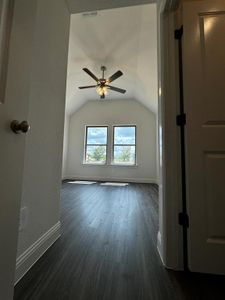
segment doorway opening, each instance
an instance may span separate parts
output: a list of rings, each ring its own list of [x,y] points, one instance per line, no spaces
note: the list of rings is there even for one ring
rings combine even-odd
[[[149,282],[158,281],[158,286],[166,274],[157,251],[158,215],[158,159],[157,134],[158,130],[157,119],[158,112],[157,15],[156,3],[138,6],[71,15],[67,84],[63,166],[62,211],[62,237],[49,251],[48,256],[57,247],[56,261],[52,266],[52,276],[56,276],[56,270],[61,263],[64,269],[69,262],[71,272],[61,272],[57,280],[52,280],[47,291],[40,288],[39,294],[43,297],[49,298],[56,281],[69,283],[72,272],[74,277],[71,292],[75,298],[78,290],[86,299],[92,288],[92,293],[97,299],[106,294],[124,299],[138,298],[141,293],[147,299],[158,287],[149,288]],[[97,92],[97,88],[79,89],[80,86],[91,86],[96,83],[90,73],[100,79],[102,66],[107,67],[104,71],[105,78],[110,78],[119,71],[124,74],[109,84],[127,91],[123,94],[109,88],[107,95],[102,99]],[[172,288],[169,293],[171,299],[175,297]],[[166,284],[161,288],[166,295]],[[65,260],[60,260],[59,253],[62,258],[65,254]],[[84,286],[83,291],[79,290],[80,285]],[[160,273],[156,280],[156,273]]]
[[[82,232],[83,238],[77,244],[85,242],[88,247],[87,255],[90,265],[92,259],[99,260],[102,271],[97,267],[101,282],[107,267],[114,272],[117,265],[121,263],[117,284],[121,281],[123,276],[136,276],[132,271],[142,264],[138,257],[152,253],[151,259],[155,260],[156,265],[160,266],[160,259],[157,253],[158,213],[158,157],[157,134],[158,130],[157,119],[158,111],[157,28],[157,11],[156,4],[144,5],[106,10],[71,15],[67,85],[65,127],[64,138],[62,205],[64,214],[67,206],[72,212],[77,206],[79,215],[73,217],[77,227],[82,224],[87,232],[87,236]],[[104,99],[98,93],[97,81],[101,76],[101,66],[105,66],[104,75],[106,79],[119,71],[124,74],[109,84],[127,92],[123,93],[108,89]],[[87,270],[88,266],[83,265],[85,272],[89,273],[91,278],[95,269]],[[142,278],[142,266],[138,278],[142,282],[151,280]],[[141,288],[148,294],[147,287],[144,283]],[[124,293],[124,287],[120,287],[119,293]],[[95,249],[91,247],[89,243],[95,244]],[[128,286],[133,281],[127,280]],[[146,245],[142,242],[147,239]],[[101,262],[100,256],[104,257]],[[146,215],[142,214],[146,210]],[[80,224],[75,221],[80,220]]]

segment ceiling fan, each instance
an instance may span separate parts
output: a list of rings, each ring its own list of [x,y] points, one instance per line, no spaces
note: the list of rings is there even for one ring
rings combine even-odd
[[[79,87],[79,89],[85,89],[92,88],[96,88],[97,93],[100,95],[100,98],[104,99],[106,94],[108,93],[108,90],[112,90],[123,94],[127,91],[126,90],[109,85],[110,83],[123,75],[123,73],[119,70],[107,79],[104,78],[104,73],[106,69],[106,67],[105,66],[101,66],[102,76],[102,78],[98,78],[87,68],[83,68],[84,71],[96,81],[96,85],[86,86]]]

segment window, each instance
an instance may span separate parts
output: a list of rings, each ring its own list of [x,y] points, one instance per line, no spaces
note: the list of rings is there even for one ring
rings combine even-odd
[[[106,164],[107,143],[108,139],[107,137],[108,135],[108,127],[100,126],[96,127],[92,126],[87,126],[86,129],[85,153],[85,163],[92,164]]]
[[[109,135],[110,139],[108,141],[108,126],[86,126],[85,146],[84,157],[84,163],[89,164],[101,165],[105,165],[108,163],[114,165],[124,165],[131,166],[136,165],[136,125],[122,125],[120,126],[116,126],[110,127]],[[111,153],[111,159],[109,158]]]
[[[114,126],[113,129],[113,164],[130,165],[135,165],[136,163],[136,126]]]

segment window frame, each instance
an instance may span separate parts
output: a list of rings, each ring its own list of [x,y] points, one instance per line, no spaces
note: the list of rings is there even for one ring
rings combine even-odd
[[[112,128],[112,136],[111,153],[111,165],[116,166],[126,166],[128,167],[137,166],[137,125],[135,124],[124,125],[118,124],[120,125],[113,125]],[[134,164],[118,163],[114,162],[114,147],[116,146],[134,146],[135,148],[135,160]],[[115,139],[115,128],[117,127],[134,127],[135,129],[135,144],[116,144],[114,143]]]
[[[103,166],[107,165],[108,157],[109,139],[109,126],[107,125],[85,125],[85,132],[84,147],[84,151],[83,164],[88,165],[99,166]],[[105,146],[106,148],[106,158],[104,163],[96,163],[90,162],[90,163],[86,161],[87,153],[87,147],[90,146]],[[106,144],[89,144],[87,143],[88,133],[88,128],[105,128],[107,129],[106,140]]]

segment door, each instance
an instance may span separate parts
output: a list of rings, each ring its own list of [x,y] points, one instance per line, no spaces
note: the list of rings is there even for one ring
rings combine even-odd
[[[17,245],[18,225],[22,185],[25,142],[26,134],[14,134],[10,128],[10,124],[12,120],[16,119],[20,121],[27,120],[28,112],[30,75],[32,52],[32,40],[36,9],[35,0],[15,0],[14,5],[9,48],[9,60],[5,96],[0,99],[0,195],[0,299],[8,300],[13,298],[14,276]],[[0,1],[6,3],[12,3],[12,1]],[[3,43],[0,50],[7,45]],[[0,78],[0,85],[2,85],[2,78]],[[1,9],[5,8],[1,5]]]
[[[225,152],[225,40],[225,1],[219,0],[211,1],[192,1],[183,4],[183,23],[184,27],[183,46],[184,81],[184,94],[185,108],[187,116],[186,135],[187,179],[187,197],[190,222],[189,231],[189,266],[191,271],[211,273],[225,274]]]

